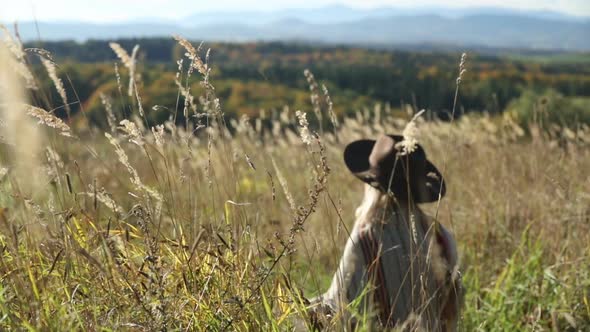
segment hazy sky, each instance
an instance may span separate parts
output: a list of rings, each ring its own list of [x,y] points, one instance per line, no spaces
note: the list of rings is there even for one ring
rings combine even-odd
[[[35,18],[40,21],[71,20],[101,22],[108,22],[147,17],[158,17],[172,19],[178,17],[182,17],[202,11],[219,10],[241,10],[245,9],[268,10],[291,8],[311,8],[334,4],[340,4],[355,7],[401,6],[408,7],[419,7],[432,5],[452,7],[470,7],[475,3],[479,6],[494,6],[520,9],[551,10],[569,14],[584,16],[590,16],[590,0],[480,0],[476,1],[468,0],[435,1],[431,0],[315,0],[311,1],[293,0],[204,0],[98,0],[94,1],[78,0],[0,0],[0,21],[7,22],[31,20]]]

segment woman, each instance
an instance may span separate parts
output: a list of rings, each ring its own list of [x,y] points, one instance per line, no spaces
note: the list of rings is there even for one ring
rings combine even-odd
[[[327,292],[312,301],[316,310],[316,318],[320,311],[328,311],[344,325],[353,327],[363,321],[380,328],[400,327],[405,330],[452,331],[456,329],[462,294],[460,278],[457,268],[457,258],[456,245],[451,235],[444,227],[422,213],[416,204],[436,201],[446,193],[441,173],[428,161],[422,146],[409,144],[400,136],[389,135],[380,137],[377,141],[362,140],[351,143],[345,148],[344,159],[349,170],[357,177],[366,183],[364,199],[356,213],[357,218],[341,259],[339,267]]]

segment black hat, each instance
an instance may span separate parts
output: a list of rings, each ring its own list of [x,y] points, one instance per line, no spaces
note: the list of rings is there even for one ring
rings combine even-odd
[[[397,135],[383,135],[376,140],[357,140],[346,146],[344,153],[344,160],[349,170],[359,179],[384,192],[390,190],[398,200],[407,201],[411,198],[414,203],[424,203],[438,201],[440,192],[441,199],[445,194],[446,189],[442,175],[432,163],[427,160],[425,152],[420,145],[416,145],[412,152],[404,153],[401,143],[404,137]]]

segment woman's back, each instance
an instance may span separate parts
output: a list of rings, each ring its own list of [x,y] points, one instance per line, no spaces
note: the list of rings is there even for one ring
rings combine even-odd
[[[417,207],[401,206],[396,203],[387,195],[367,185],[363,202],[358,209],[356,222],[346,245],[339,267],[327,292],[318,299],[337,313],[346,321],[351,312],[370,315],[375,322],[384,327],[404,326],[432,331],[452,329],[442,316],[448,305],[450,283],[449,278],[456,262],[456,253],[454,241],[444,229],[435,230],[434,225]]]

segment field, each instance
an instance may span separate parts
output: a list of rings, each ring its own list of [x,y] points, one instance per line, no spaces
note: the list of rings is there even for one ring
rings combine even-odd
[[[176,78],[181,82],[177,105],[143,104],[141,92],[134,84],[135,66],[129,54],[120,50],[117,105],[104,97],[104,130],[89,126],[73,126],[54,116],[52,110],[22,105],[29,93],[19,87],[36,83],[27,80],[26,63],[22,58],[8,60],[6,48],[0,49],[2,124],[0,200],[0,330],[289,330],[306,326],[305,300],[327,289],[362,195],[362,184],[347,172],[341,158],[345,144],[356,139],[401,132],[416,110],[407,106],[407,115],[378,104],[346,117],[334,115],[330,94],[308,74],[311,102],[305,114],[288,108],[254,117],[227,118],[210,79],[210,67],[201,52],[182,39],[178,40],[187,53]],[[461,331],[585,331],[590,329],[590,128],[582,123],[570,128],[544,122],[541,102],[539,116],[523,127],[508,116],[468,115],[449,122],[417,120],[419,142],[445,175],[449,194],[440,202],[422,206],[451,230],[458,241],[466,295],[460,327]],[[167,107],[184,115],[184,127],[170,121],[154,124],[147,119],[159,107]],[[201,94],[193,97],[189,88],[192,82],[200,82]],[[68,80],[52,79],[57,92]],[[128,112],[111,110],[122,103]],[[18,54],[19,43],[12,43],[13,54]],[[471,83],[465,80],[458,85],[459,90]],[[454,78],[447,83],[455,90]]]

